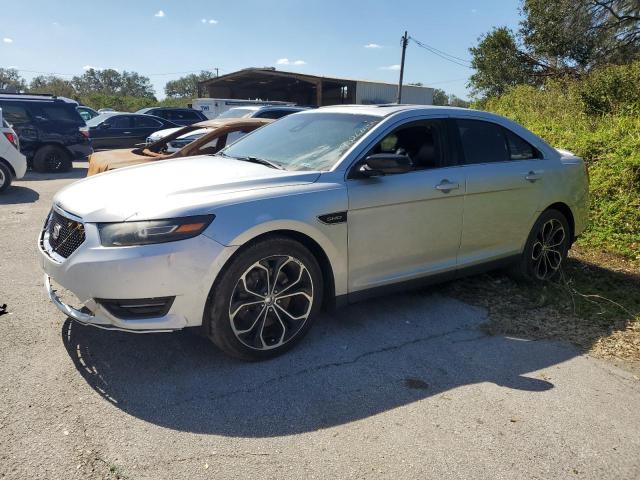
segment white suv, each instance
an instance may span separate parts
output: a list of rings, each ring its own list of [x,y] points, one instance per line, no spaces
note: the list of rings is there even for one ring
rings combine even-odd
[[[23,177],[27,169],[27,164],[26,157],[20,153],[18,136],[8,123],[3,119],[2,112],[0,108],[0,193],[4,192],[10,185],[13,179],[19,179]]]

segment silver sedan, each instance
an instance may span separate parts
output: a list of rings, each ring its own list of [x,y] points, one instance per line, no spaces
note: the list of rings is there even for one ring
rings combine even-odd
[[[267,358],[285,352],[305,335],[320,310],[393,290],[508,265],[517,276],[534,281],[545,281],[557,274],[575,238],[584,230],[587,218],[587,174],[584,162],[569,152],[555,149],[516,123],[494,114],[460,108],[396,106],[337,106],[296,113],[253,132],[214,156],[191,157],[120,169],[74,183],[58,193],[39,242],[48,296],[65,314],[80,322],[102,328],[140,332],[169,331],[196,326],[224,351],[236,357],[251,360]],[[60,284],[78,296],[79,306],[71,305],[56,295],[55,284]]]

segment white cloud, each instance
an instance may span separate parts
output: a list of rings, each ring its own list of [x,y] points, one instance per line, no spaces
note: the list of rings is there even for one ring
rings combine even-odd
[[[381,45],[374,43],[370,43],[366,45],[364,45],[364,48],[371,49],[377,49],[382,48]]]
[[[213,25],[218,24],[218,21],[214,19],[209,19],[203,18],[200,20],[202,24],[209,24]]]
[[[161,18],[165,17],[165,12],[162,10],[160,10],[153,15],[156,17]]]
[[[306,65],[306,62],[303,60],[298,60],[292,61],[287,58],[281,58],[276,61],[276,64],[281,65],[295,65],[299,66],[302,65]]]
[[[201,24],[202,22],[203,24],[207,23],[207,19],[206,18],[202,18],[201,20]]]
[[[8,37],[4,37],[2,40],[4,43],[9,44],[13,43],[13,39]]]
[[[213,19],[209,19],[208,23],[211,24],[217,24],[218,22],[217,20]]]
[[[393,65],[380,67],[380,69],[385,70],[397,71],[400,70],[400,66],[399,64],[395,64]]]

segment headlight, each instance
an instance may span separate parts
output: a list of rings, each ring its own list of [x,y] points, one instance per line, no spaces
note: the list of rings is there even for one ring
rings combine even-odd
[[[102,246],[108,247],[142,245],[170,242],[194,237],[203,232],[216,216],[213,215],[204,215],[162,220],[141,221],[114,223],[97,223]]]

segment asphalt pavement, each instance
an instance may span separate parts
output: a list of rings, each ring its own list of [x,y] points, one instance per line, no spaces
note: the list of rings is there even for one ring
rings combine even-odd
[[[139,479],[262,478],[268,479],[417,478],[494,479],[639,479],[640,475],[640,382],[632,372],[582,354],[569,344],[485,335],[479,327],[486,321],[486,311],[446,297],[431,289],[378,298],[322,316],[302,344],[284,356],[264,363],[244,363],[225,357],[206,340],[188,332],[140,335],[104,331],[72,323],[49,302],[44,295],[36,242],[55,191],[85,174],[86,164],[79,163],[66,175],[30,174],[0,197],[0,304],[7,303],[7,314],[0,315],[0,478],[22,479],[117,478]]]

